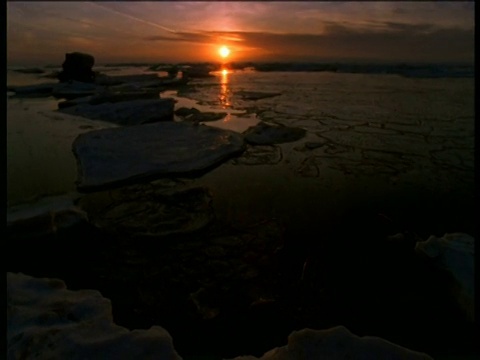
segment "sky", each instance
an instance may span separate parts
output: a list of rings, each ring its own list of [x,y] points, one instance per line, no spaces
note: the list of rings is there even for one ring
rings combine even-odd
[[[134,1],[74,1],[32,2],[7,1],[7,65],[61,65],[67,53],[77,51],[92,54],[97,64],[128,62],[212,62],[221,61],[218,49],[225,45],[231,50],[228,60],[240,62],[251,61],[335,61],[472,62],[474,57],[474,2],[446,1],[373,2],[359,1],[343,2],[303,1],[245,1],[239,2],[206,1],[156,1],[152,2]]]

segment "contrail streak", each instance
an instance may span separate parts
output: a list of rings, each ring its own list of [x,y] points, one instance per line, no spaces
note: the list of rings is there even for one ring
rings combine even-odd
[[[91,1],[90,4],[101,8],[115,14],[120,15],[139,22],[152,26],[171,33],[176,33],[176,31],[172,29],[163,26],[131,15],[115,10],[96,2]]]
[[[140,36],[134,34],[130,31],[126,31],[118,28],[118,27],[107,26],[100,23],[82,19],[78,19],[63,15],[60,12],[42,9],[42,13],[46,15],[51,17],[56,20],[59,19],[66,20],[82,25],[86,25],[100,28],[130,36],[134,38],[140,38]],[[66,35],[67,33],[63,31],[58,28],[54,30],[48,29],[43,25],[41,26],[37,26],[38,29],[44,32],[49,30],[57,33]],[[20,17],[24,18],[22,9],[12,7],[18,14],[23,15]],[[72,32],[71,31],[71,35],[87,36],[88,35],[76,33]],[[16,20],[11,20],[9,17],[8,22],[13,22]],[[21,25],[27,26],[26,24],[21,23]],[[32,23],[28,25],[32,27]],[[101,36],[96,36],[101,38]]]

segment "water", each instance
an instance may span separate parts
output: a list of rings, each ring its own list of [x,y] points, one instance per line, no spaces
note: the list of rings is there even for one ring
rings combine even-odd
[[[283,161],[272,165],[240,165],[229,162],[196,181],[208,185],[217,195],[218,214],[241,222],[247,213],[249,219],[278,216],[297,224],[311,213],[328,216],[351,204],[385,199],[394,194],[392,201],[397,201],[401,194],[433,194],[434,199],[443,194],[466,198],[473,194],[474,106],[474,78],[412,78],[391,74],[378,74],[284,71],[257,72],[250,70],[215,71],[213,78],[192,80],[190,87],[179,92],[169,90],[160,96],[177,98],[176,107],[196,107],[203,111],[228,112],[226,119],[205,124],[241,132],[262,120],[307,129],[307,136],[298,142],[279,145]],[[7,207],[38,200],[43,197],[75,192],[76,164],[70,147],[75,137],[82,132],[114,125],[64,115],[55,111],[57,100],[52,98],[34,99],[10,99],[7,93]],[[37,75],[23,74],[7,71],[7,85],[23,85],[50,81]],[[271,92],[281,95],[254,101],[242,99],[240,91]],[[136,74],[149,71],[144,67],[101,68],[111,74]],[[325,144],[312,150],[305,149],[304,142]],[[293,221],[291,216],[292,208],[300,209]]]
[[[445,209],[444,216],[453,220],[453,207],[460,206],[471,210],[473,189],[474,116],[473,78],[409,78],[396,75],[313,72],[258,72],[250,71],[218,76],[214,79],[197,81],[194,91],[182,93],[204,105],[253,113],[258,119],[307,129],[307,136],[298,142],[281,145],[282,160],[279,164],[260,166],[244,166],[227,164],[206,175],[200,182],[210,186],[217,195],[216,205],[221,208],[220,215],[240,221],[271,216],[279,217],[298,230],[317,228],[321,218],[322,225],[329,223],[349,208],[374,206],[389,212],[409,212],[421,222],[430,218],[431,232],[441,220],[438,209]],[[238,95],[238,91],[262,91],[282,94],[256,101],[245,101]],[[304,142],[319,142],[328,144],[310,151],[304,148]],[[457,214],[457,223],[451,227],[458,230],[469,221]]]
[[[421,350],[420,342],[428,343],[433,356],[443,354],[456,334],[453,349],[464,349],[460,339],[465,329],[449,325],[443,316],[456,316],[444,311],[444,298],[421,298],[421,289],[434,288],[428,274],[416,273],[416,267],[397,254],[380,253],[383,266],[395,268],[397,276],[384,282],[381,266],[370,273],[364,270],[377,254],[364,251],[371,259],[356,259],[354,252],[363,246],[373,249],[366,236],[375,229],[367,229],[356,236],[358,222],[350,229],[338,229],[338,224],[350,226],[355,222],[340,222],[345,216],[380,212],[396,220],[402,227],[426,237],[433,234],[441,236],[446,232],[474,232],[474,207],[474,79],[470,77],[410,77],[388,74],[276,71],[257,72],[247,71],[214,72],[213,78],[193,80],[189,88],[161,93],[160,97],[173,97],[178,100],[176,107],[195,107],[202,111],[228,112],[225,119],[205,124],[241,132],[262,120],[307,129],[307,136],[299,141],[264,148],[275,159],[269,164],[251,164],[233,159],[190,183],[208,186],[212,193],[214,207],[218,218],[234,224],[247,224],[274,218],[287,228],[287,240],[300,247],[301,266],[315,245],[343,239],[334,232],[340,230],[353,235],[337,249],[332,263],[346,264],[355,259],[354,271],[344,270],[349,276],[339,277],[339,288],[352,286],[353,290],[337,298],[358,306],[342,319],[367,335],[383,336],[392,341]],[[14,214],[20,207],[45,209],[51,204],[65,204],[64,198],[81,196],[75,190],[76,166],[70,145],[79,133],[115,125],[69,116],[56,112],[57,100],[52,98],[12,99],[7,92],[7,210]],[[379,302],[375,315],[361,308],[361,298],[371,293],[388,298],[395,290],[406,299],[383,301],[381,297],[368,299]],[[125,301],[124,286],[111,298],[117,316],[127,318],[134,307]],[[7,85],[23,85],[46,82],[45,78],[7,71]],[[171,330],[180,354],[193,350],[184,329],[181,323]],[[355,274],[370,276],[373,284],[382,284],[387,290],[355,287]],[[242,99],[240,91],[271,92],[280,95],[254,101]],[[213,349],[223,342],[204,330],[194,333],[200,343],[214,342]],[[110,74],[144,73],[145,67],[103,68]],[[238,336],[229,336],[232,327],[239,331],[234,322],[217,331],[232,341]],[[289,328],[277,343],[259,348],[259,354],[286,341],[285,336],[294,328]],[[414,319],[416,327],[404,333],[403,326],[405,319]],[[79,275],[88,286],[95,286],[95,275]],[[429,333],[444,334],[448,341],[427,340]],[[334,279],[343,269],[326,267],[334,273],[320,274]],[[294,303],[309,304],[292,288]],[[382,328],[386,324],[399,333],[397,339]],[[330,311],[321,294],[314,302]],[[114,268],[119,260],[109,258],[108,269]],[[281,312],[273,314],[276,320],[289,317]],[[155,317],[148,312],[148,321],[160,324]],[[274,334],[276,325],[272,324],[265,332]],[[401,284],[421,278],[412,286]],[[62,275],[69,270],[54,267]],[[316,244],[310,248],[304,244],[310,241]],[[243,349],[233,354],[250,353]],[[85,258],[75,253],[80,262]],[[324,260],[332,256],[327,251]],[[390,307],[383,314],[383,306]]]

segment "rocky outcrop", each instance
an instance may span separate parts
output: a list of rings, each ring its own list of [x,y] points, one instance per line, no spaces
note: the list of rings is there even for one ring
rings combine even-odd
[[[95,61],[94,57],[92,55],[78,52],[71,53],[65,53],[65,60],[62,65],[63,71],[59,73],[58,78],[60,82],[76,81],[88,83],[93,83],[95,80],[95,74],[92,69],[94,65]]]
[[[169,333],[160,326],[154,326],[147,330],[129,330],[113,323],[111,303],[96,290],[69,291],[63,281],[56,279],[38,279],[19,273],[7,273],[7,359],[123,359],[156,359],[177,360],[181,359],[174,349]]]
[[[187,176],[202,173],[222,163],[231,157],[239,154],[244,151],[244,142],[242,136],[233,132],[214,128],[201,125],[197,126],[186,123],[168,122],[161,122],[153,124],[105,129],[88,132],[77,137],[73,144],[73,151],[77,159],[78,169],[78,178],[77,185],[79,190],[86,191],[122,184],[138,182],[150,178],[157,178],[175,176]]]
[[[140,99],[116,102],[102,102],[101,97],[91,97],[88,102],[81,102],[74,106],[62,106],[59,111],[72,115],[80,116],[94,120],[100,120],[124,126],[136,125],[164,121],[172,121],[174,112],[174,100],[170,98],[160,99],[161,98],[151,99]],[[117,100],[122,97],[127,98],[123,95],[118,95]],[[95,105],[99,100],[101,103]],[[148,94],[148,97],[152,96]]]
[[[246,142],[255,145],[270,145],[289,142],[293,142],[298,140],[304,137],[306,133],[305,129],[280,125],[275,125],[269,124],[265,122],[261,122],[255,126],[250,128],[244,133]]]
[[[378,359],[401,360],[432,360],[432,358],[426,354],[410,350],[377,337],[368,336],[360,337],[353,334],[346,328],[342,326],[339,326],[324,330],[320,330],[304,329],[292,332],[288,338],[288,345],[281,347],[272,349],[259,358],[251,356],[241,356],[234,359],[237,360],[294,360],[298,359],[311,360],[321,359],[332,360],[350,359],[355,360]]]
[[[452,294],[455,298],[469,321],[474,322],[474,238],[468,234],[460,233],[449,233],[441,237],[431,236],[425,241],[420,241],[416,243],[415,250],[418,253],[432,260],[432,265],[447,273],[451,281],[450,286]]]

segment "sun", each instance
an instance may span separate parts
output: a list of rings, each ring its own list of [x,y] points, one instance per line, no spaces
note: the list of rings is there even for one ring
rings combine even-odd
[[[221,57],[225,59],[226,58],[228,57],[230,53],[230,49],[228,47],[224,46],[223,46],[221,47],[220,47],[218,51]]]

